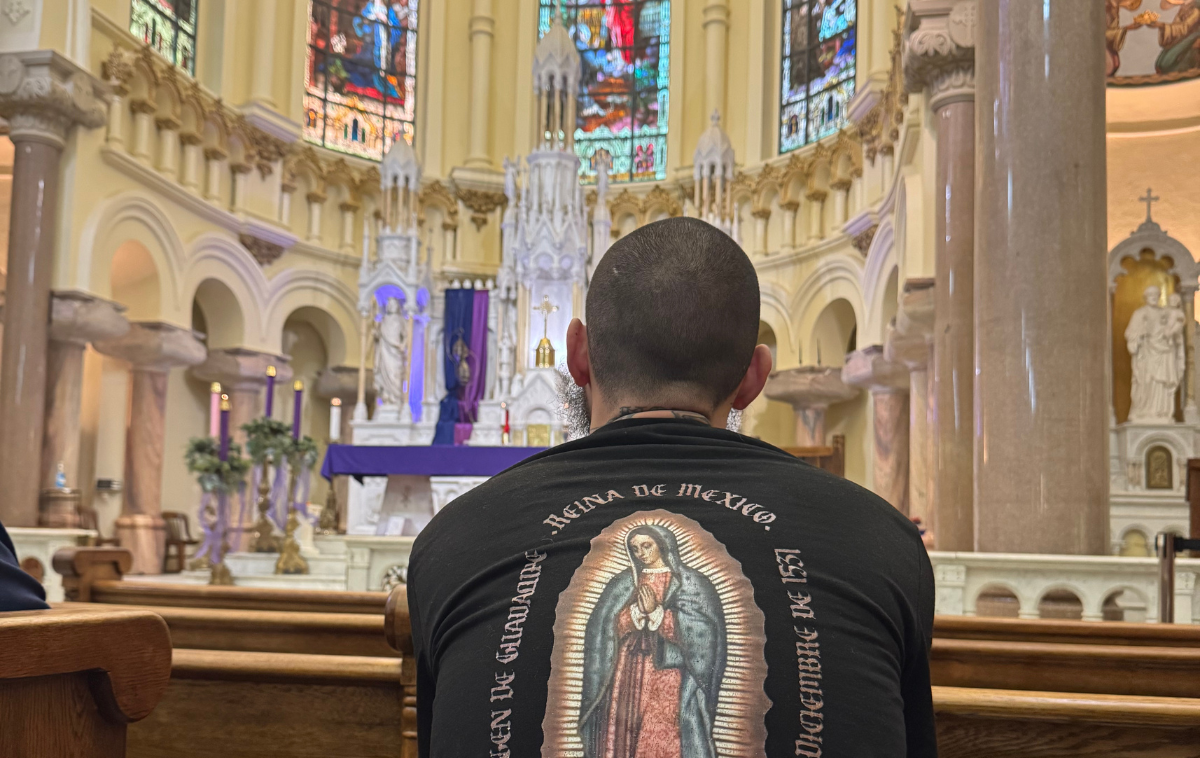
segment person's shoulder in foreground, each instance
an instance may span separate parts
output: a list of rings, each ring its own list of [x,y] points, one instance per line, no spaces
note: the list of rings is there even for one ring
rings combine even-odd
[[[760,392],[770,371],[770,352],[756,343],[760,299],[753,266],[729,238],[701,221],[679,220],[647,226],[616,243],[599,264],[587,296],[587,327],[574,320],[568,333],[568,363],[576,388],[565,400],[592,434],[552,448],[483,483],[445,508],[416,539],[409,568],[409,599],[418,673],[419,740],[422,756],[451,756],[486,750],[493,756],[666,756],[714,758],[719,755],[936,756],[927,655],[932,630],[933,584],[929,562],[916,527],[890,505],[860,487],[799,461],[779,449],[723,429],[730,411],[745,408]]]
[[[4,526],[0,523],[0,612],[47,609],[43,586],[20,567],[12,541]]]

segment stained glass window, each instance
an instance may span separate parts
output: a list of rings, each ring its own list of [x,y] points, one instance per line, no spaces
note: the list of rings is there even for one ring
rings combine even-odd
[[[381,0],[310,0],[307,56],[304,135],[307,140],[332,149],[379,161],[395,140],[403,138],[412,144],[414,130],[418,0],[402,0],[385,3]]]
[[[564,0],[561,4],[566,26],[582,57],[582,77],[576,112],[575,149],[581,160],[581,177],[594,179],[597,152],[603,150],[612,157],[611,177],[615,181],[661,180],[666,178],[666,138],[667,134],[670,42],[670,0]],[[539,37],[548,31],[556,0],[539,0]]]
[[[130,30],[132,34],[175,65],[194,75],[195,61],[197,9],[198,0],[132,0]]]
[[[856,52],[856,0],[783,0],[780,153],[787,152],[835,133],[845,124],[847,105],[854,93]]]

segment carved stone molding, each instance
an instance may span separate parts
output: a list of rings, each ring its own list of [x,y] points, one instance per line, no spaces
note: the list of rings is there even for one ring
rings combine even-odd
[[[460,188],[456,190],[458,199],[472,212],[471,219],[477,230],[481,230],[487,222],[489,214],[506,203],[507,199],[503,192],[493,192],[481,190]]]
[[[948,104],[974,98],[973,72],[976,17],[975,0],[960,0],[946,12],[944,3],[935,3],[930,0],[912,0],[906,20],[903,53],[904,83],[909,92],[926,91],[935,112]]]
[[[422,187],[418,194],[418,203],[421,208],[421,219],[424,220],[424,207],[439,207],[444,213],[443,228],[457,228],[458,222],[458,201],[454,192],[443,183],[435,180]]]
[[[17,142],[24,138],[45,141],[61,148],[71,126],[78,123],[90,128],[100,127],[107,121],[103,86],[88,73],[64,57],[51,50],[0,55],[0,115],[9,121],[11,137]]]
[[[239,241],[250,253],[259,264],[264,267],[269,265],[278,259],[284,253],[284,248],[280,245],[242,232],[239,236]]]
[[[875,235],[878,229],[878,224],[873,224],[865,230],[855,235],[852,239],[852,244],[862,255],[866,256]]]

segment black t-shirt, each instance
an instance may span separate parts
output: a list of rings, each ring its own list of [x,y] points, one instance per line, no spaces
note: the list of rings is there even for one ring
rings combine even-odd
[[[937,755],[927,657],[932,632],[933,584],[931,566],[915,525],[877,496],[759,441],[688,420],[639,418],[615,422],[578,441],[562,444],[517,465],[454,501],[431,521],[415,542],[409,569],[409,600],[416,653],[421,756],[517,758],[564,755],[683,758],[730,756],[924,757]]]
[[[15,549],[5,528],[0,523],[0,612],[36,610],[49,608],[45,601],[45,593],[41,584],[21,568],[15,554]]]

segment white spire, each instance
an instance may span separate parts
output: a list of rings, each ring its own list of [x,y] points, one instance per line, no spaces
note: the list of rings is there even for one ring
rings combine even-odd
[[[731,180],[734,170],[734,150],[730,139],[720,126],[720,115],[718,110],[714,110],[710,117],[711,125],[700,137],[694,156],[694,178],[698,179],[702,176],[724,176]]]
[[[557,91],[568,91],[572,97],[577,93],[581,71],[581,59],[568,31],[561,22],[561,10],[556,5],[549,28],[536,47],[533,69],[535,94],[553,89]]]
[[[421,175],[421,166],[411,145],[402,137],[396,139],[384,158],[380,167],[381,179],[381,188],[386,189],[396,186],[402,188],[406,186],[414,190],[418,187]]]

